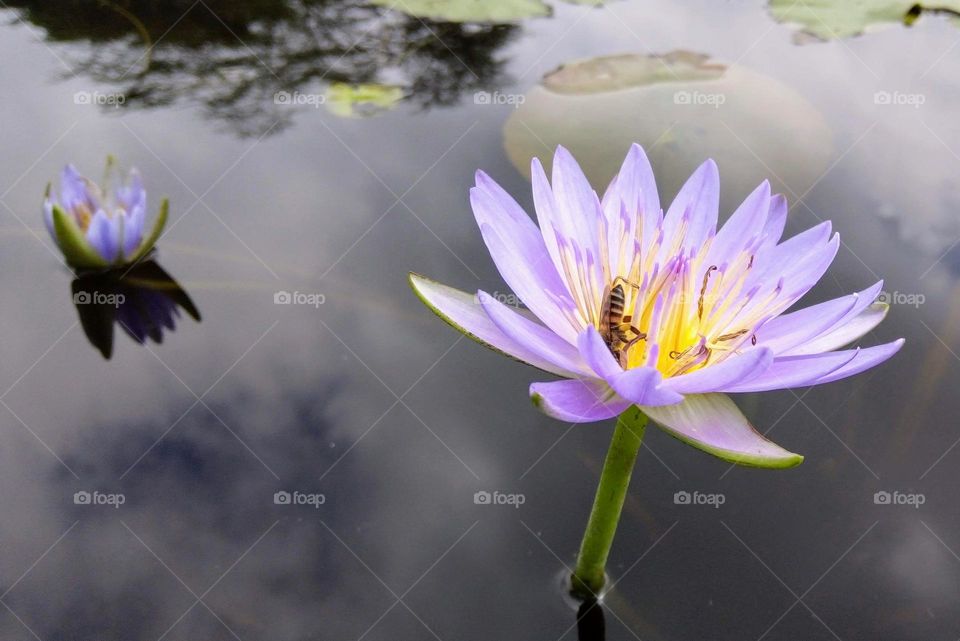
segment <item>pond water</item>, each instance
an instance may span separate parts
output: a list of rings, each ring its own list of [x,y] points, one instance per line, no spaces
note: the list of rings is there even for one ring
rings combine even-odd
[[[773,19],[762,2],[612,2],[602,7],[558,3],[551,15],[494,27],[423,21],[356,2],[20,2],[2,5],[0,184],[0,329],[0,637],[11,640],[248,639],[544,639],[952,639],[960,637],[960,448],[960,395],[960,123],[960,32],[946,15],[844,39],[818,42]],[[863,344],[907,338],[895,359],[860,376],[814,388],[738,396],[752,422],[806,461],[784,472],[733,467],[650,428],[608,566],[615,587],[599,608],[580,616],[561,594],[560,577],[574,560],[612,428],[609,422],[571,427],[540,414],[529,404],[527,385],[544,374],[489,352],[443,325],[411,294],[406,273],[416,271],[467,290],[507,293],[477,231],[466,194],[482,167],[529,208],[529,182],[510,160],[567,143],[598,176],[635,140],[614,135],[621,128],[650,149],[666,201],[707,154],[720,160],[723,216],[765,177],[791,198],[790,234],[829,218],[845,243],[829,273],[805,300],[815,303],[884,280],[892,311]],[[78,290],[44,229],[40,212],[43,191],[67,161],[96,177],[107,153],[143,172],[153,213],[166,194],[172,211],[155,263],[188,294],[197,318],[182,310],[174,328],[141,346],[116,328],[110,348],[87,336],[72,295]],[[730,68],[722,105],[691,88],[698,116],[653,89],[545,98],[542,77],[565,63],[614,54],[658,55],[693,51]],[[723,495],[720,506],[678,504],[677,492]],[[481,491],[522,495],[521,505],[478,505]],[[877,492],[912,498],[913,504],[884,504]]]

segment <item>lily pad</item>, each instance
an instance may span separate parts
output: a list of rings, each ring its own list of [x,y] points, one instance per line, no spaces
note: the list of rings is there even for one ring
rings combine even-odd
[[[793,200],[812,186],[827,167],[832,155],[832,133],[820,113],[798,93],[781,82],[738,65],[727,66],[695,52],[677,51],[662,55],[619,55],[570,63],[547,75],[540,85],[528,92],[523,103],[509,117],[504,127],[504,146],[509,157],[520,172],[529,177],[530,159],[535,156],[548,164],[557,145],[562,143],[577,158],[594,187],[602,191],[617,171],[631,143],[643,144],[655,168],[662,201],[668,202],[693,170],[708,157],[718,162],[723,180],[726,211],[764,179],[770,179],[773,188]]]
[[[718,79],[722,76],[726,66],[709,62],[709,57],[703,54],[680,50],[661,55],[640,56],[633,54],[626,54],[594,58],[562,66],[544,77],[542,85],[557,93],[578,95],[604,92],[630,88],[662,82],[677,82]]]
[[[801,0],[770,0],[769,9],[772,16],[779,22],[799,24],[805,33],[824,40],[848,37],[860,34],[872,26],[887,23],[899,23],[910,25],[924,12],[960,13],[960,0],[946,0],[931,2],[917,2],[913,0]]]
[[[328,87],[325,98],[325,105],[330,112],[341,117],[364,117],[374,115],[391,108],[405,96],[402,88],[397,86],[376,84],[361,84],[355,85],[344,83],[333,83]]]
[[[393,9],[415,17],[450,22],[504,23],[517,21],[527,18],[550,15],[551,11],[550,7],[540,0],[373,0],[373,4]]]

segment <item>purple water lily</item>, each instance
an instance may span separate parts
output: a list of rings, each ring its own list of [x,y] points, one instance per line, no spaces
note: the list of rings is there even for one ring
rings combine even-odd
[[[61,174],[59,195],[51,195],[49,190],[44,202],[44,219],[50,233],[72,266],[84,268],[99,268],[134,262],[147,253],[160,235],[167,216],[167,202],[163,201],[160,214],[150,234],[145,238],[146,194],[140,174],[134,169],[130,170],[125,182],[118,185],[117,171],[111,158],[108,162],[105,183],[102,187],[80,174],[73,165],[66,165]]]
[[[425,303],[452,326],[488,346],[566,380],[532,383],[529,392],[536,406],[549,415],[573,423],[613,418],[635,405],[673,436],[731,462],[768,467],[790,467],[803,459],[766,439],[753,428],[726,393],[753,392],[816,385],[855,375],[890,358],[904,344],[902,339],[870,348],[841,349],[874,328],[884,317],[888,306],[876,302],[882,283],[849,295],[785,314],[823,276],[838,251],[839,239],[828,221],[781,242],[787,215],[786,198],[773,194],[766,180],[754,190],[718,231],[719,181],[717,165],[710,159],[694,171],[664,215],[650,164],[642,148],[633,144],[621,168],[601,199],[591,187],[572,155],[560,146],[555,153],[551,183],[538,160],[532,162],[533,195],[539,228],[512,197],[483,172],[478,172],[470,201],[486,245],[503,278],[531,313],[518,312],[484,292],[470,295],[411,273],[412,286]]]

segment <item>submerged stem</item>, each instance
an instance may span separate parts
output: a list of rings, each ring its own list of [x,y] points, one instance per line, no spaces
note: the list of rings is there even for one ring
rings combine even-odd
[[[619,520],[634,465],[648,420],[647,416],[636,407],[631,407],[618,417],[613,437],[606,457],[586,530],[580,547],[576,567],[571,577],[571,594],[581,599],[590,600],[596,599],[605,584],[605,567]]]

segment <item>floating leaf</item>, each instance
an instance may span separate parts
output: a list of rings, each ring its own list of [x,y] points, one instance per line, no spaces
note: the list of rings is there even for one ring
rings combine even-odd
[[[325,104],[330,112],[340,117],[364,117],[374,115],[391,108],[404,97],[403,89],[397,86],[374,84],[365,84],[353,85],[345,83],[333,83],[327,90],[325,98]]]
[[[707,55],[681,50],[661,55],[642,56],[631,54],[599,57],[562,66],[544,77],[542,85],[557,93],[580,95],[624,89],[664,82],[676,82],[717,79],[723,75],[725,66],[715,63],[711,63]]]
[[[547,75],[541,85],[528,92],[522,105],[511,113],[504,127],[504,145],[510,159],[524,175],[529,176],[530,159],[536,155],[548,165],[556,145],[563,144],[575,155],[594,187],[603,190],[617,171],[630,142],[643,144],[656,169],[662,200],[668,202],[691,172],[707,158],[716,159],[723,171],[726,206],[734,205],[764,178],[771,179],[772,187],[793,199],[811,187],[827,167],[832,153],[832,133],[819,112],[795,91],[773,79],[737,65],[729,67],[692,52],[681,51],[660,55],[618,55],[568,64]]]
[[[873,25],[889,23],[913,24],[922,12],[960,13],[960,0],[947,0],[919,3],[914,0],[797,0],[770,0],[769,12],[779,22],[800,24],[805,33],[824,40],[848,37],[860,34]]]
[[[394,9],[415,17],[450,22],[506,23],[518,21],[527,18],[550,15],[551,11],[548,5],[539,0],[373,0],[373,4]]]

